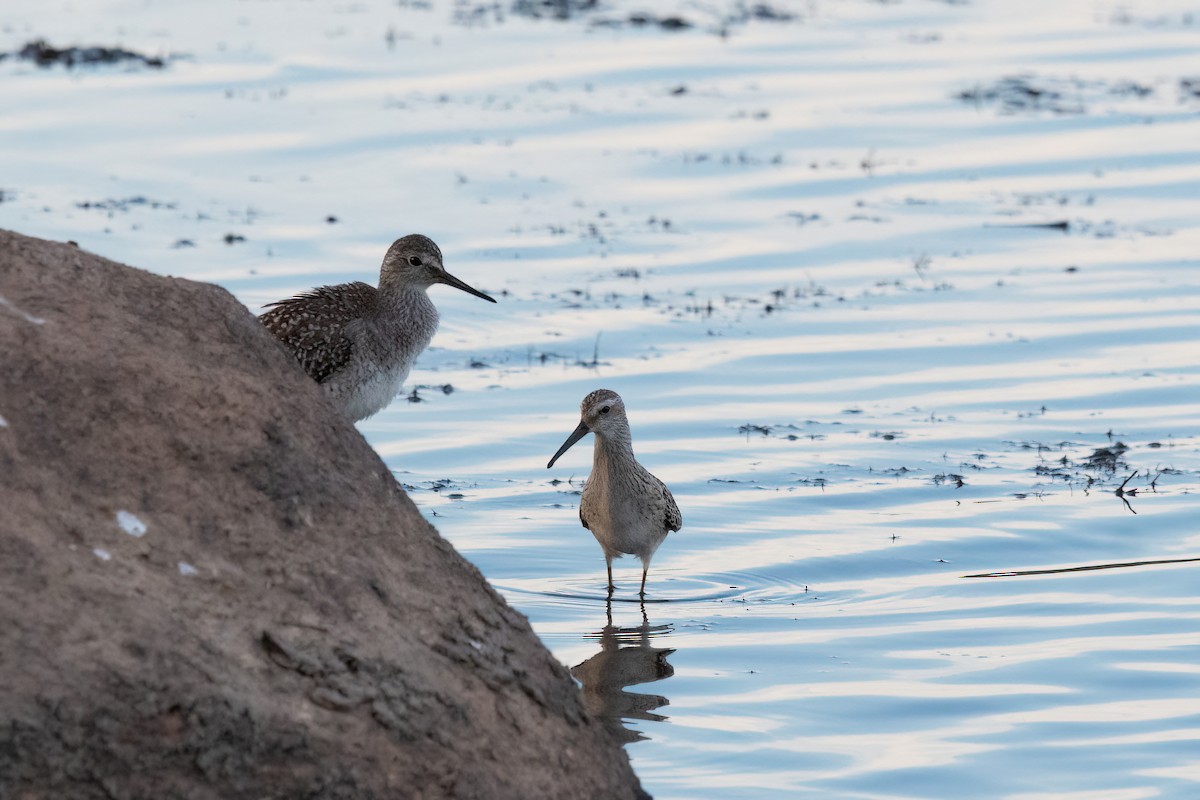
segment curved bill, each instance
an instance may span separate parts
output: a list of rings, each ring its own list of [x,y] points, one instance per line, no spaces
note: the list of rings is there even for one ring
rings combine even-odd
[[[447,272],[443,271],[440,277],[440,282],[481,298],[493,303],[497,301],[488,295],[474,288],[457,278]]]
[[[571,446],[590,432],[585,422],[581,421],[578,426],[570,435],[546,465],[549,470],[561,455],[567,451]]]

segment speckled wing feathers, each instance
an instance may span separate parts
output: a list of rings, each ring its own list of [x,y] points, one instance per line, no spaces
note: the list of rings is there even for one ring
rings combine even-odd
[[[655,477],[655,479],[661,487],[666,505],[664,520],[665,530],[669,532],[679,531],[682,526],[682,520],[681,513],[670,491],[663,482]]]
[[[260,320],[267,329],[290,349],[307,373],[319,383],[325,383],[349,362],[353,353],[353,343],[346,330],[347,324],[373,309],[377,303],[377,290],[361,281],[333,286],[325,286],[267,306],[273,309],[261,315]]]

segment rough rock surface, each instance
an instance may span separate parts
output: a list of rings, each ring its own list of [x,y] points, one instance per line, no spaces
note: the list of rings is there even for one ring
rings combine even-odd
[[[643,796],[623,751],[583,709],[577,687],[528,626],[422,518],[377,456],[242,305],[221,288],[132,270],[71,246],[0,232],[0,684],[0,798],[257,798],[618,798]]]

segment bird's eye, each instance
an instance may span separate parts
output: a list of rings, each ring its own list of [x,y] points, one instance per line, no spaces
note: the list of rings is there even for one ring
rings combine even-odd
[[[610,410],[610,406],[605,406],[600,409],[600,413],[605,414],[609,413]]]
[[[419,257],[415,256],[410,256],[408,259],[409,264],[414,267],[418,267],[422,265],[422,261]]]

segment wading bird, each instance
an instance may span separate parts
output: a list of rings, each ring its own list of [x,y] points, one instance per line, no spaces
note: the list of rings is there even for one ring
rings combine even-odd
[[[664,483],[639,464],[633,453],[630,431],[623,400],[616,392],[601,388],[588,394],[581,403],[581,422],[546,465],[548,469],[575,443],[589,433],[595,435],[592,473],[587,480],[582,494],[579,512],[582,525],[592,532],[603,551],[607,566],[609,595],[613,594],[612,559],[627,553],[641,558],[643,569],[640,596],[644,598],[647,572],[651,557],[670,531],[678,531],[682,525],[681,514],[671,493]]]

